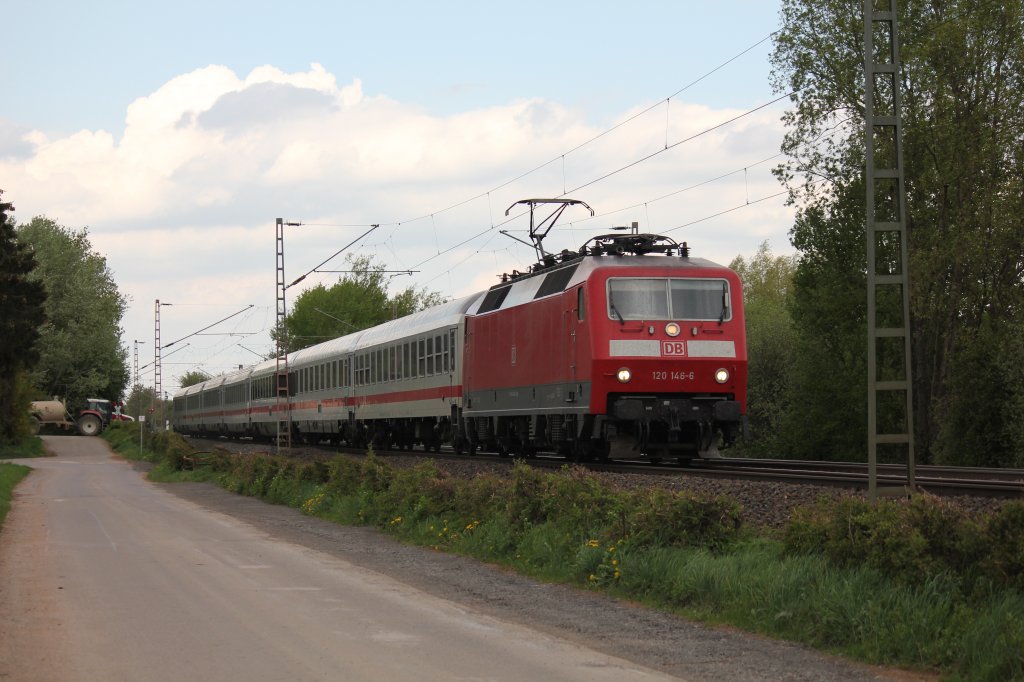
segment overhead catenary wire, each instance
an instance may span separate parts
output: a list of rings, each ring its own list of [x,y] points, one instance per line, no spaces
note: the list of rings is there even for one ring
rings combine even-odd
[[[255,307],[252,303],[244,308],[201,329],[162,346],[160,350],[168,348],[184,340],[200,334],[211,328]]]
[[[770,33],[666,97],[647,107],[553,158],[490,189],[441,209],[429,212],[413,218],[392,222],[381,222],[387,226],[416,222],[460,207],[479,199],[486,197],[490,194],[506,187],[560,160],[564,163],[564,157],[572,154],[613,132],[653,110],[709,77],[759,46],[780,31],[776,30]]]

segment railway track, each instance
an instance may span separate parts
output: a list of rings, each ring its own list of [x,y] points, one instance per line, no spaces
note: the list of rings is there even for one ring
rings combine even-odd
[[[659,464],[638,460],[624,460],[588,464],[592,469],[619,473],[674,476],[701,476],[725,479],[784,482],[866,490],[868,483],[867,465],[859,463],[770,459],[720,458],[694,461],[685,466]],[[917,466],[915,478],[918,490],[938,495],[965,495],[1007,499],[1024,498],[1024,470],[927,466]],[[473,457],[455,454],[450,448],[443,448],[438,452],[397,450],[377,452],[383,458],[414,455],[436,458],[510,464],[513,458],[480,452]],[[878,468],[878,485],[898,487],[906,485],[906,467],[901,465],[881,464]],[[293,450],[326,455],[341,453],[363,455],[362,449],[304,445]],[[565,458],[540,455],[529,459],[532,466],[558,469],[566,464]],[[195,445],[204,448],[232,443],[245,444],[247,451],[254,449],[250,441],[207,440],[191,439]]]
[[[764,480],[788,480],[843,487],[866,488],[868,483],[868,464],[858,463],[782,460],[734,459],[723,458],[718,460],[703,460],[690,465],[693,470],[716,475],[749,477]],[[917,466],[915,476],[916,489],[938,495],[975,495],[989,497],[1014,498],[1024,497],[1024,470],[931,466]],[[880,486],[904,486],[908,483],[905,465],[879,464],[877,480]]]

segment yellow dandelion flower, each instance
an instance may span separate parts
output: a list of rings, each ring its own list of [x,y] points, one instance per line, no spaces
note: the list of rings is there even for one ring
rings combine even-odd
[[[613,559],[611,562],[612,566],[617,566],[617,559]]]

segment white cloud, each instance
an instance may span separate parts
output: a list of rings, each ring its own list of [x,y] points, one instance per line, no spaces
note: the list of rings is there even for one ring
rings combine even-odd
[[[0,159],[6,200],[15,202],[20,220],[42,213],[72,227],[90,226],[92,238],[135,303],[125,323],[127,340],[152,336],[152,299],[201,298],[219,303],[268,305],[273,307],[273,223],[275,216],[312,223],[351,224],[385,223],[362,246],[393,267],[421,270],[412,278],[396,278],[395,286],[416,285],[457,296],[494,283],[500,271],[528,267],[533,252],[492,230],[485,237],[437,255],[493,225],[522,232],[528,226],[525,217],[503,226],[505,209],[521,197],[561,195],[652,153],[655,157],[572,194],[594,206],[599,218],[587,221],[579,208],[565,212],[574,229],[555,228],[546,244],[551,251],[577,247],[591,235],[636,220],[646,232],[672,229],[780,191],[766,164],[753,164],[777,152],[782,131],[777,112],[765,110],[666,151],[666,147],[741,113],[682,102],[661,105],[570,154],[562,155],[604,131],[581,111],[538,98],[444,116],[429,115],[417,106],[366,93],[359,79],[343,86],[318,63],[307,71],[290,74],[266,65],[241,78],[226,67],[213,65],[177,77],[127,107],[125,132],[119,140],[99,129],[52,139],[37,131],[7,131],[4,145],[19,152]],[[689,241],[696,254],[725,263],[740,252],[749,256],[766,237],[777,251],[785,251],[791,212],[776,199],[670,232],[677,241]],[[287,233],[287,274],[300,274],[358,235],[355,229],[310,226]],[[175,312],[171,335],[202,326],[200,316]],[[239,350],[225,365],[254,358]],[[550,161],[536,171],[510,184],[505,182]],[[730,176],[678,193],[730,171]],[[640,107],[621,116],[623,122],[644,109]]]

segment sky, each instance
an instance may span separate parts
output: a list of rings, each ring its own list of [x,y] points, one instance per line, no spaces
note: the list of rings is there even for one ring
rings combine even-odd
[[[596,215],[570,207],[544,241],[545,250],[578,249],[587,239],[629,223],[689,244],[692,254],[726,264],[739,254],[751,258],[766,239],[775,253],[788,253],[793,213],[770,169],[779,163],[785,104],[771,87],[770,34],[779,26],[776,0],[588,2],[205,2],[147,3],[98,0],[92,3],[0,0],[5,29],[0,63],[0,186],[19,223],[43,215],[73,230],[85,229],[129,303],[121,336],[131,358],[138,340],[141,383],[153,384],[155,300],[161,301],[162,388],[173,396],[180,376],[194,368],[213,374],[256,362],[272,349],[269,333],[276,315],[276,218],[303,225],[285,227],[285,279],[291,283],[376,225],[380,226],[286,292],[289,305],[304,287],[335,282],[349,257],[367,256],[393,270],[392,291],[412,286],[458,298],[494,285],[500,273],[528,269],[535,251],[512,238],[525,239],[530,218],[511,206],[521,198],[565,196],[587,202]]]

